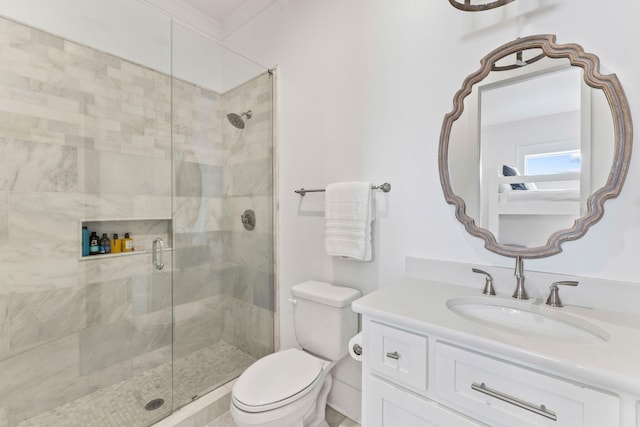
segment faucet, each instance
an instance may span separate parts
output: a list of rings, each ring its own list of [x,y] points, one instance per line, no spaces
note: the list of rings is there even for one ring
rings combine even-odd
[[[514,274],[516,278],[517,285],[512,297],[517,299],[528,300],[529,298],[525,290],[524,286],[525,278],[523,270],[523,261],[521,256],[516,256],[516,263],[515,267]]]
[[[573,286],[578,286],[578,281],[559,281],[553,283],[550,287],[550,293],[547,299],[546,304],[554,307],[563,307],[563,304],[559,296],[559,290],[558,285]]]
[[[472,268],[472,271],[475,273],[485,274],[485,284],[484,288],[482,292],[484,294],[492,295],[496,295],[495,288],[494,290],[493,283],[493,279],[491,275],[485,271],[476,268]]]

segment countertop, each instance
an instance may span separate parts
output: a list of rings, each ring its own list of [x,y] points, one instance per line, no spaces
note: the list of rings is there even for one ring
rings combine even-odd
[[[618,312],[589,307],[571,306],[556,308],[546,306],[542,300],[515,301],[510,295],[483,296],[479,290],[457,285],[420,279],[407,278],[369,294],[353,302],[351,309],[366,316],[404,328],[469,345],[523,363],[546,369],[551,373],[614,391],[640,395],[640,314]],[[491,299],[499,305],[501,300],[511,303],[523,304],[523,310],[528,304],[544,314],[557,309],[564,314],[586,321],[605,331],[609,336],[608,340],[593,339],[589,343],[536,335],[484,325],[456,314],[446,306],[449,299],[471,297]]]

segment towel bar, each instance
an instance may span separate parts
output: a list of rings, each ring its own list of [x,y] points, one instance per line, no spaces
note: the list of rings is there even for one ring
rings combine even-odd
[[[316,192],[325,192],[325,189],[307,189],[301,188],[297,190],[294,190],[294,192],[303,196],[307,193]],[[386,192],[390,192],[391,188],[391,184],[389,183],[384,183],[378,186],[372,186],[371,188],[375,190],[375,189],[379,189],[386,193]]]

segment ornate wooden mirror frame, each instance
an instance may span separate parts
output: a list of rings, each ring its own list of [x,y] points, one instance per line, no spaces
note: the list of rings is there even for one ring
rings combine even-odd
[[[604,201],[618,196],[623,186],[629,166],[633,140],[632,123],[629,105],[619,80],[615,74],[601,75],[599,68],[599,60],[597,56],[586,52],[578,44],[556,44],[554,35],[536,35],[518,39],[499,47],[482,58],[480,69],[466,78],[461,89],[454,95],[453,110],[444,117],[439,144],[439,166],[440,180],[446,201],[455,206],[455,215],[471,235],[484,239],[486,248],[493,252],[510,257],[535,258],[547,257],[562,252],[561,244],[566,241],[575,240],[583,236],[589,228],[604,215]],[[464,200],[454,193],[450,176],[448,157],[450,137],[453,123],[460,117],[464,109],[464,100],[472,91],[473,86],[482,81],[491,71],[496,62],[510,55],[530,49],[539,49],[549,58],[567,58],[572,66],[582,67],[584,82],[590,87],[602,90],[610,107],[613,121],[615,142],[613,163],[606,183],[589,196],[584,215],[575,220],[571,228],[554,232],[548,239],[545,245],[536,247],[517,247],[500,244],[489,230],[477,226],[474,219],[467,215]]]

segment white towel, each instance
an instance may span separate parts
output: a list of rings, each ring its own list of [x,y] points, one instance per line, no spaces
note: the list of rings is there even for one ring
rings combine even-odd
[[[371,224],[374,218],[371,190],[371,182],[345,182],[327,185],[325,193],[325,248],[328,255],[344,257],[350,259],[364,261],[370,261],[372,257],[371,232]]]

